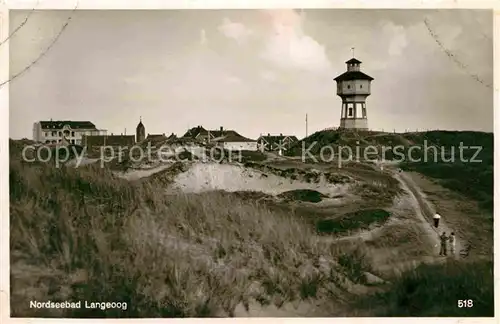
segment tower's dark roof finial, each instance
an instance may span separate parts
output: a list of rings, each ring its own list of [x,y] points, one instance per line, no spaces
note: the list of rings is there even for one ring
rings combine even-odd
[[[353,57],[354,58],[352,58],[344,63],[348,64],[358,64],[362,63],[362,62]]]
[[[137,128],[144,128],[144,126],[142,122],[142,116],[140,116],[140,121],[138,125],[137,124]]]

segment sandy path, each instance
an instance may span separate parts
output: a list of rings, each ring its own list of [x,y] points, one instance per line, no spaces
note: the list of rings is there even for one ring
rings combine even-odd
[[[424,197],[421,190],[409,175],[403,172],[399,173],[394,172],[393,175],[401,184],[404,190],[410,194],[415,204],[415,210],[418,217],[426,224],[425,229],[430,233],[435,233],[430,236],[432,239],[432,243],[436,249],[436,256],[439,252],[439,243],[440,245],[439,235],[444,231],[448,236],[453,230],[447,226],[444,216],[441,219],[437,230],[433,225],[433,216],[436,212],[435,209]],[[457,257],[463,248],[461,239],[456,235],[456,244],[455,251]]]

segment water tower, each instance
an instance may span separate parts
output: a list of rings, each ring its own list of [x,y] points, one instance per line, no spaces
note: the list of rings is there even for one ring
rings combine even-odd
[[[371,93],[371,81],[375,79],[360,71],[360,66],[361,62],[353,57],[353,58],[347,61],[347,71],[340,75],[334,79],[337,83],[337,95],[342,98],[342,102],[340,128],[366,130],[368,129],[366,106],[365,100]]]

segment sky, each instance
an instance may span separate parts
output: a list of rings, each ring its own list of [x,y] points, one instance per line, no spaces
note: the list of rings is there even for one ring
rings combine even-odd
[[[12,138],[32,137],[33,122],[41,120],[90,120],[99,128],[115,134],[135,134],[135,128],[141,117],[148,133],[175,133],[182,136],[189,127],[201,125],[209,129],[233,129],[245,136],[256,139],[262,133],[305,136],[307,113],[309,133],[340,125],[341,98],[337,96],[334,78],[346,71],[346,62],[353,56],[362,61],[361,70],[374,78],[370,95],[366,101],[369,129],[395,131],[436,129],[493,131],[493,18],[491,10],[446,10],[328,9],[284,10],[153,10],[147,11],[73,10],[10,11],[10,31],[18,29],[10,38],[10,78],[31,67],[10,82],[10,134]],[[46,51],[69,18],[69,23],[52,47]]]

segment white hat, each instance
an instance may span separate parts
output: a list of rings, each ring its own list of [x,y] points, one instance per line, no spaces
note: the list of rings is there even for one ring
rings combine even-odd
[[[434,218],[441,218],[441,216],[440,215],[436,213],[434,216]]]

